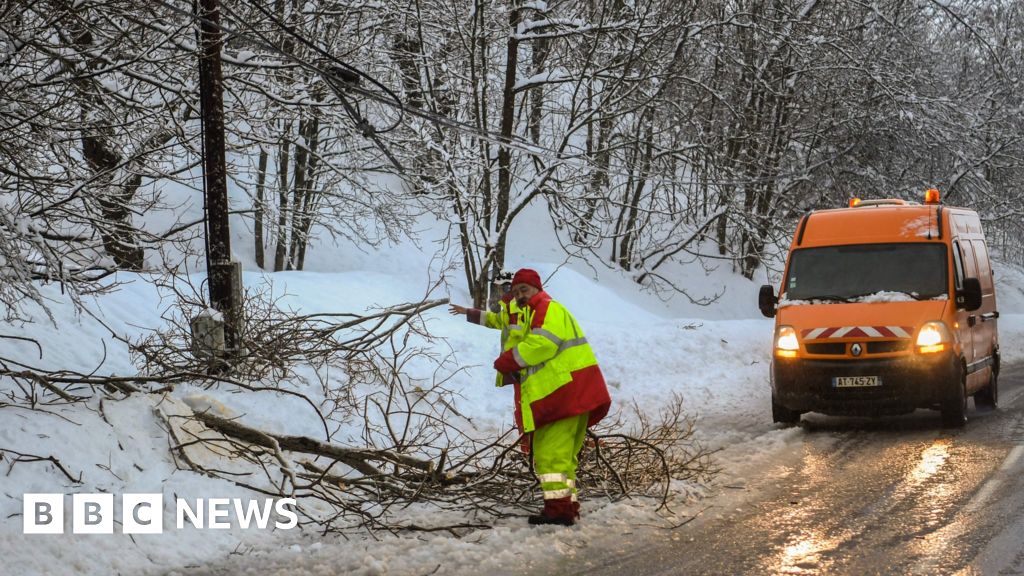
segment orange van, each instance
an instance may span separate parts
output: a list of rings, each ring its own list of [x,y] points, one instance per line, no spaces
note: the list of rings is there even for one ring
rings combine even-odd
[[[833,415],[878,415],[907,413],[921,407],[940,411],[945,425],[962,426],[966,421],[968,396],[973,396],[976,409],[995,409],[998,394],[999,352],[995,287],[986,242],[978,215],[972,210],[941,205],[938,190],[927,190],[924,205],[897,199],[851,201],[848,208],[812,211],[800,220],[788,256],[778,297],[770,284],[761,287],[758,305],[765,316],[776,317],[771,367],[772,413],[774,422],[797,423],[804,412],[813,411]]]

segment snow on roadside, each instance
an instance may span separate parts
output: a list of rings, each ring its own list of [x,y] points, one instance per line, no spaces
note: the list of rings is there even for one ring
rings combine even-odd
[[[459,541],[437,533],[388,539],[382,545],[371,539],[333,540],[319,544],[317,535],[254,530],[175,530],[173,510],[166,511],[164,535],[61,535],[21,535],[21,501],[23,492],[95,493],[162,492],[166,498],[241,497],[247,492],[226,482],[176,470],[168,449],[168,439],[153,411],[162,400],[157,395],[137,395],[121,402],[92,400],[83,405],[48,408],[49,416],[5,407],[0,447],[43,456],[54,455],[81,484],[74,484],[49,463],[5,463],[10,472],[0,478],[2,524],[0,546],[7,567],[22,574],[158,573],[228,560],[236,550],[246,550],[251,558],[228,571],[262,570],[279,561],[283,573],[292,568],[290,545],[302,550],[313,574],[320,547],[332,549],[320,559],[345,558],[330,564],[332,573],[411,573],[438,561],[450,572],[485,565],[498,574],[536,558],[573,549],[548,530],[529,530],[521,519],[502,520],[496,528]],[[580,275],[563,271],[551,282],[550,291],[574,311],[594,344],[619,407],[633,400],[644,410],[655,412],[678,392],[693,412],[727,421],[732,413],[745,413],[752,394],[764,397],[763,376],[769,322],[764,320],[709,321],[668,319],[642,310]],[[139,279],[93,303],[101,322],[58,301],[52,307],[58,325],[32,324],[19,327],[15,334],[38,339],[45,352],[40,360],[34,344],[4,340],[4,356],[16,356],[35,366],[92,371],[104,359],[98,373],[132,373],[124,347],[111,340],[108,329],[133,337],[161,324],[160,291]],[[460,394],[458,409],[472,420],[470,424],[482,438],[511,428],[512,391],[495,389],[490,364],[497,352],[497,333],[468,323],[438,308],[425,315],[433,332],[444,337],[465,369],[447,384]],[[422,297],[422,285],[387,273],[290,273],[273,275],[273,286],[282,303],[306,312],[353,311]],[[235,394],[225,388],[206,390],[196,386],[180,386],[173,395],[195,406],[215,406],[220,413],[240,414],[245,423],[278,432],[317,435],[319,423],[300,400],[273,395]],[[659,521],[645,505],[616,505],[598,511],[590,501],[583,506],[589,522],[579,530],[605,534],[609,525],[631,526]],[[246,284],[256,287],[266,280],[262,274],[246,274]],[[750,416],[749,420],[770,428],[760,416]],[[514,549],[507,547],[508,538],[520,542]],[[313,385],[303,390],[317,400]],[[410,511],[412,522],[422,512]]]

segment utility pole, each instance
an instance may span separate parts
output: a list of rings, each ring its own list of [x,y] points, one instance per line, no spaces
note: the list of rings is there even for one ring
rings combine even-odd
[[[219,24],[219,0],[199,0],[200,44],[199,68],[200,94],[203,134],[203,148],[204,184],[207,225],[208,290],[212,307],[224,316],[224,344],[229,355],[237,352],[240,347],[241,311],[241,265],[231,259],[225,151],[224,119],[222,90],[223,80],[221,65],[222,34]]]

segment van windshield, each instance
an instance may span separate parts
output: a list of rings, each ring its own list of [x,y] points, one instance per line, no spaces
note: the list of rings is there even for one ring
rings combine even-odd
[[[946,248],[943,244],[929,243],[896,243],[888,244],[847,245],[799,249],[792,253],[785,285],[785,299],[793,301],[819,300],[856,301],[871,295],[897,293],[919,300],[931,299],[947,294],[948,286]]]

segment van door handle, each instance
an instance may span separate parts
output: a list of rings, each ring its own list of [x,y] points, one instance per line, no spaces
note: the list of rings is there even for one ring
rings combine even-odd
[[[970,315],[968,318],[968,326],[971,327],[975,326],[977,322],[978,317],[975,315]]]
[[[982,321],[993,320],[999,318],[999,311],[995,311],[987,313],[981,315]]]

